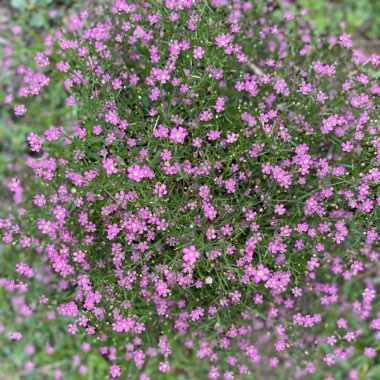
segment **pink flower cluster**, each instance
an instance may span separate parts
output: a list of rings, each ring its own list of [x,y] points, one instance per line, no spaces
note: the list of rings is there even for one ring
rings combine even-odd
[[[142,178],[147,178],[151,179],[155,176],[153,171],[146,165],[144,165],[141,167],[137,164],[133,166],[128,168],[128,178],[133,180],[137,182],[140,182]]]
[[[115,0],[63,17],[58,28],[42,34],[41,42],[36,41],[30,62],[21,62],[10,45],[5,46],[3,66],[14,71],[15,81],[5,87],[5,107],[12,127],[28,125],[26,150],[5,168],[4,175],[5,206],[1,205],[1,293],[5,295],[0,332],[4,354],[20,358],[20,346],[25,352],[24,373],[52,367],[53,378],[133,378],[145,380],[173,377],[234,380],[265,376],[293,378],[358,379],[357,362],[366,377],[375,366],[380,326],[377,281],[379,270],[380,145],[377,102],[380,89],[376,74],[380,57],[356,50],[349,34],[317,38],[305,10],[298,2],[258,1],[213,1],[169,0],[157,2],[133,2]],[[91,374],[87,368],[94,360],[105,365],[107,371]],[[22,27],[12,26],[20,44]],[[63,354],[60,366],[50,363]]]

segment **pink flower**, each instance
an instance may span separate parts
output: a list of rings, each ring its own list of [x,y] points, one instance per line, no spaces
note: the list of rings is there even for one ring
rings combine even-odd
[[[342,45],[343,46],[347,48],[351,48],[352,46],[351,36],[349,34],[345,33],[343,33],[339,38],[340,41]]]
[[[200,319],[204,314],[204,309],[200,307],[198,307],[190,313],[190,318],[194,321],[196,321]]]
[[[109,224],[107,228],[107,238],[108,240],[112,240],[116,237],[120,230],[120,229],[116,223],[112,224]]]
[[[274,211],[275,213],[279,215],[283,215],[286,211],[286,210],[283,204],[276,204]]]
[[[24,115],[27,111],[27,110],[24,104],[20,104],[16,106],[15,105],[14,112],[16,116],[20,116]]]
[[[170,369],[170,365],[168,361],[164,361],[166,362],[160,362],[159,365],[159,370],[162,372],[168,372]]]
[[[366,355],[368,357],[372,358],[376,357],[376,349],[372,347],[365,347],[364,351],[364,355]]]
[[[138,166],[137,164],[132,167],[129,167],[128,170],[128,178],[129,178],[136,181],[136,182],[140,182],[140,181],[143,177],[143,173],[139,165]]]
[[[245,83],[245,89],[252,97],[257,95],[257,85],[255,81],[249,81]]]
[[[109,370],[110,372],[110,374],[112,378],[119,377],[121,376],[121,371],[120,367],[116,365],[112,365]]]
[[[104,160],[103,159],[102,164],[103,166],[106,171],[107,175],[110,175],[118,173],[119,170],[117,169],[116,164],[114,160],[110,158],[108,158]]]
[[[168,192],[167,191],[167,186],[165,184],[157,183],[156,184],[154,188],[154,193],[160,198],[164,197]]]
[[[37,52],[35,56],[34,57],[36,63],[41,67],[47,67],[50,63],[49,59],[45,56],[46,55],[40,52]]]
[[[252,275],[254,279],[255,283],[259,283],[261,281],[266,281],[269,277],[270,272],[268,268],[265,267],[261,264],[259,264],[255,270],[254,268]]]
[[[229,34],[219,34],[219,35],[215,37],[215,39],[216,43],[219,48],[223,47],[227,47],[229,44],[229,43],[233,41],[234,37],[233,35]]]
[[[160,280],[154,285],[156,286],[156,290],[159,295],[163,297],[167,297],[169,295],[170,291],[167,286],[167,285],[164,281]]]
[[[217,113],[220,113],[224,111],[225,110],[224,105],[225,105],[225,101],[224,98],[220,97],[217,100],[215,105],[214,108]]]
[[[286,11],[283,16],[284,19],[290,21],[288,20],[292,20],[294,17],[293,13],[289,11]]]
[[[51,127],[45,131],[45,136],[48,141],[53,141],[58,140],[60,134],[58,129],[54,127]]]
[[[32,151],[35,152],[39,152],[42,146],[41,142],[38,135],[34,133],[30,133],[27,138],[29,144]]]
[[[193,244],[190,247],[182,249],[184,254],[183,259],[184,261],[189,263],[190,264],[194,264],[200,256],[200,253]]]
[[[325,362],[327,366],[333,366],[331,365],[335,364],[335,360],[333,355],[331,354],[327,354],[323,359]]]
[[[201,59],[203,56],[205,52],[202,47],[197,47],[197,48],[193,50],[193,54],[194,58],[199,59]]]
[[[251,345],[246,348],[246,355],[250,357],[252,359],[253,359],[258,355],[258,351],[255,346]]]
[[[38,207],[42,207],[45,203],[46,205],[46,198],[42,193],[41,195],[37,194],[34,198],[34,202]]]
[[[111,124],[116,125],[120,122],[119,117],[117,113],[118,112],[113,111],[109,111],[105,116],[106,123],[107,122]]]
[[[277,342],[276,340],[275,346],[276,350],[281,352],[282,351],[286,350],[285,349],[285,341],[283,340],[278,340]]]
[[[171,130],[170,139],[178,143],[183,143],[185,139],[188,134],[187,130],[181,127],[177,127],[179,128],[174,128]]]
[[[21,332],[15,331],[13,332],[9,332],[8,336],[10,340],[17,340],[15,341],[21,340],[23,336]]]
[[[300,90],[302,94],[306,95],[306,94],[310,93],[311,89],[311,85],[310,83],[302,82],[301,87],[300,85]]]
[[[101,125],[95,125],[92,130],[93,134],[98,135],[100,135],[102,133],[102,129]]]

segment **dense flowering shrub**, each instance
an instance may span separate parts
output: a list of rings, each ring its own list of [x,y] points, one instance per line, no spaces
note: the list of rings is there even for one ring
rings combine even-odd
[[[0,220],[4,259],[13,266],[14,272],[2,272],[1,285],[9,295],[16,319],[1,326],[8,339],[22,344],[25,332],[35,343],[21,345],[32,357],[22,365],[33,374],[37,343],[44,328],[61,335],[64,329],[78,349],[71,365],[55,367],[54,378],[68,378],[74,362],[79,376],[98,378],[166,379],[170,378],[231,379],[273,378],[338,379],[376,378],[374,362],[379,345],[380,315],[375,303],[379,253],[379,172],[380,142],[377,104],[380,86],[372,77],[380,62],[379,55],[366,55],[352,48],[351,36],[343,31],[340,36],[316,37],[301,8],[290,8],[286,2],[246,2],[221,0],[129,2],[117,0],[71,15],[62,28],[43,36],[44,48],[33,53],[34,60],[16,66],[15,89],[4,98],[14,119],[24,118],[31,125],[27,140],[31,151],[22,167],[11,166],[5,180],[14,202],[11,212]],[[66,111],[41,132],[37,118],[27,116],[55,85],[63,85],[57,97],[65,93],[64,103],[54,105]],[[87,373],[85,355],[102,355],[108,364],[107,375]],[[23,323],[37,314],[42,317],[37,327],[24,330]],[[6,48],[4,63],[13,68],[12,47]],[[38,350],[53,355],[54,347],[46,341]],[[16,25],[13,34],[23,33]]]

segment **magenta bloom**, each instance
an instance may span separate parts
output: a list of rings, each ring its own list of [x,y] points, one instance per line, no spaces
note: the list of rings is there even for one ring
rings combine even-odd
[[[152,179],[155,175],[153,171],[146,165],[143,165],[141,168],[138,164],[135,165],[128,168],[128,178],[137,181],[135,182],[140,182],[141,179],[146,178]]]
[[[277,342],[276,340],[275,347],[277,351],[284,351],[285,349],[285,341],[283,340],[278,340]]]
[[[194,49],[193,54],[194,58],[199,59],[201,59],[203,56],[205,52],[202,47],[196,47],[198,48]]]
[[[349,34],[345,33],[343,33],[339,38],[342,45],[343,46],[347,48],[351,48],[352,46],[351,36]]]
[[[103,166],[106,171],[107,175],[115,174],[119,171],[115,165],[116,165],[115,161],[113,159],[109,158],[106,159],[102,161],[102,163]]]
[[[255,283],[259,283],[261,281],[266,281],[269,277],[270,272],[268,268],[266,268],[261,264],[259,264],[255,270],[254,268],[252,275],[254,279]]]
[[[110,374],[112,378],[119,377],[120,377],[121,373],[121,371],[120,367],[116,365],[112,365],[109,370],[110,370]]]
[[[174,128],[171,130],[170,139],[175,142],[179,143],[183,143],[185,139],[188,134],[187,130],[181,127],[177,128]]]
[[[159,370],[162,372],[168,372],[170,369],[170,365],[168,361],[164,361],[166,362],[160,362],[159,366]]]
[[[184,257],[183,255],[183,260],[188,263],[190,264],[194,264],[200,256],[200,252],[198,251],[194,245],[189,246],[191,247],[185,248],[183,249]]]
[[[128,178],[129,178],[136,181],[137,182],[141,182],[139,181],[143,178],[143,174],[141,169],[140,166],[136,164],[136,165],[133,166],[128,168]]]
[[[24,115],[27,111],[27,110],[24,104],[20,104],[16,106],[15,105],[14,112],[16,116],[20,116]]]

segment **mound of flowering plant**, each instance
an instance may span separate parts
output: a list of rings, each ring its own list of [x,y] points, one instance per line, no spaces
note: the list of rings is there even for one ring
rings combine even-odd
[[[380,57],[374,54],[367,56],[353,48],[350,35],[317,37],[304,17],[306,10],[288,7],[287,2],[247,2],[218,0],[130,2],[116,0],[71,16],[62,29],[44,37],[44,49],[34,52],[34,60],[17,66],[17,88],[5,98],[14,119],[24,118],[31,125],[27,140],[31,151],[22,168],[9,172],[5,181],[15,200],[10,212],[1,219],[3,257],[15,270],[2,274],[1,286],[10,294],[16,319],[1,326],[8,339],[21,343],[24,338],[23,322],[40,312],[45,320],[36,330],[64,331],[85,353],[96,352],[108,363],[108,375],[90,374],[81,366],[78,371],[84,378],[179,379],[237,379],[268,378],[343,379],[376,378],[380,367],[373,366],[379,345],[380,317],[375,303],[379,253],[379,170],[380,144],[378,112],[379,83],[374,80]],[[34,106],[47,96],[49,87],[58,85],[65,104],[57,101],[55,107],[65,110],[55,123],[39,132],[38,117],[28,118]],[[25,369],[33,372],[35,347],[28,345],[32,357]],[[72,370],[68,365],[53,373],[57,379]]]

